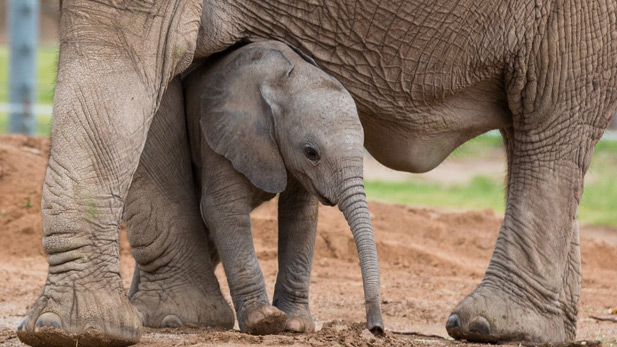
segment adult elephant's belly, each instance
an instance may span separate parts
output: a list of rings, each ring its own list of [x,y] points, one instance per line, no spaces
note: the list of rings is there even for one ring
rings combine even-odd
[[[498,80],[484,80],[449,97],[439,100],[433,100],[430,104],[422,105],[403,104],[396,112],[382,114],[370,111],[374,106],[375,100],[357,99],[361,119],[365,134],[365,146],[373,157],[384,165],[396,170],[420,173],[432,170],[447,158],[450,153],[465,142],[489,130],[506,128],[512,123],[503,89],[497,88]]]
[[[394,170],[405,171],[415,173],[422,173],[427,172],[433,169],[443,162],[452,151],[461,144],[465,142],[468,138],[456,133],[427,136],[417,132],[403,133],[399,133],[400,130],[395,130],[383,124],[365,127],[365,146],[371,155],[382,164]]]

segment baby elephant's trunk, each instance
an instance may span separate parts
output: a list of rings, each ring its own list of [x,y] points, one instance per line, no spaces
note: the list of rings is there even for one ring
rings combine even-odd
[[[353,235],[359,256],[363,282],[367,319],[367,328],[374,334],[383,334],[384,329],[381,312],[380,303],[380,287],[378,258],[376,246],[362,178],[352,178],[343,182],[343,190],[339,197],[338,202],[339,209],[342,211],[350,227]]]

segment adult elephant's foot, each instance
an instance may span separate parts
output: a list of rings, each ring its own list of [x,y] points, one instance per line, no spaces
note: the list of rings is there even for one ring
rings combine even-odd
[[[241,331],[249,334],[260,335],[276,334],[282,332],[287,322],[287,316],[284,312],[273,306],[265,305],[255,309],[251,310],[244,314],[239,314],[239,318],[238,318]]]
[[[555,302],[554,308],[538,307],[530,300],[520,299],[498,288],[481,285],[455,308],[447,321],[446,326],[449,335],[456,339],[472,341],[493,343],[507,341],[522,341],[538,343],[557,342],[563,342],[574,337],[567,336],[564,325],[564,316],[561,311],[559,302]]]
[[[199,190],[194,184],[190,147],[187,132],[181,79],[177,78],[170,83],[150,128],[143,152],[126,200],[124,213],[131,250],[137,264],[129,296],[132,303],[138,308],[145,326],[156,328],[183,326],[187,325],[232,328],[234,324],[234,313],[220,292],[219,284],[214,274],[216,249],[208,241],[208,231],[204,225],[197,202]]]
[[[135,292],[131,294],[130,300],[140,312],[144,326],[155,328],[174,328],[184,326],[199,326],[220,327],[228,329],[233,328],[235,319],[233,311],[222,295],[215,278],[210,279],[216,282],[208,285],[169,279],[159,280],[150,279],[143,275]]]
[[[66,286],[58,286],[50,284],[49,280],[41,295],[36,301],[18,327],[17,334],[21,341],[32,346],[125,346],[137,343],[140,339],[142,326],[138,311],[131,305],[121,287],[111,289],[101,286],[103,278],[100,282],[89,285],[74,284]]]

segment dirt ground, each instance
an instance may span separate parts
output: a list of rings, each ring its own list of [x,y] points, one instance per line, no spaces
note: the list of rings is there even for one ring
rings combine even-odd
[[[389,330],[385,338],[376,338],[363,328],[364,312],[361,276],[353,239],[342,214],[335,208],[321,207],[319,213],[319,226],[311,289],[311,309],[320,331],[307,335],[250,336],[234,331],[215,331],[210,329],[146,330],[139,346],[174,345],[243,345],[252,344],[314,346],[346,345],[353,346],[384,345],[431,345],[460,344],[448,340],[444,325],[451,309],[479,283],[488,264],[501,221],[491,210],[455,212],[377,203],[370,203],[380,260],[384,322]],[[4,135],[0,140],[0,345],[20,345],[14,333],[15,328],[44,285],[47,268],[41,241],[40,196],[49,143],[47,139]],[[578,340],[600,340],[606,345],[617,344],[617,323],[591,319],[593,315],[608,316],[611,308],[617,307],[617,229],[582,226],[583,283],[579,307]],[[276,254],[276,204],[268,203],[252,214],[257,253],[271,295],[277,271]],[[128,289],[134,264],[125,235],[121,233],[121,261],[124,284]],[[220,265],[217,271],[224,293],[228,292]],[[399,334],[413,332],[418,334]]]

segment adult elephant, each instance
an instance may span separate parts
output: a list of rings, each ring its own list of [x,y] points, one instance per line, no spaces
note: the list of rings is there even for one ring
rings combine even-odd
[[[482,284],[455,308],[446,325],[453,337],[484,341],[512,340],[557,341],[574,339],[580,280],[577,210],[593,148],[617,108],[617,5],[611,0],[432,1],[407,0],[389,1],[207,1],[63,0],[62,4],[60,57],[54,107],[51,154],[43,191],[44,248],[48,252],[49,274],[45,287],[17,332],[22,340],[35,344],[59,344],[80,339],[80,343],[132,344],[140,338],[141,317],[123,294],[119,272],[117,234],[126,197],[143,148],[150,123],[169,82],[196,58],[208,56],[243,40],[276,39],[298,47],[345,85],[355,98],[365,132],[366,147],[380,162],[395,169],[421,173],[434,168],[458,145],[490,129],[501,129],[506,145],[508,165],[506,213],[494,253]]]

